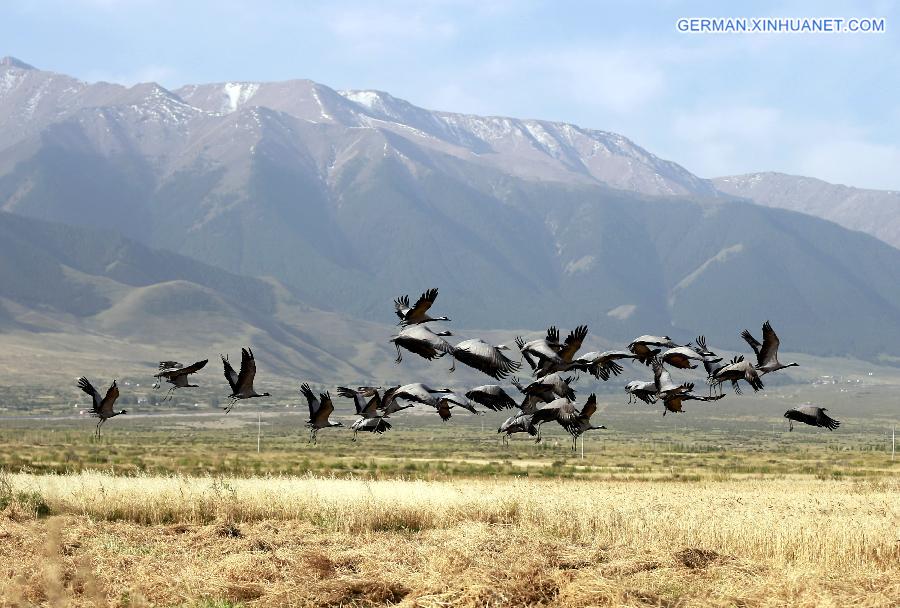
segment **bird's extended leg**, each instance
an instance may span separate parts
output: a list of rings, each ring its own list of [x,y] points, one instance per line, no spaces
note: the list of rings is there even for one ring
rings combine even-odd
[[[452,373],[455,371],[456,367],[455,368],[456,361],[455,357],[456,356],[452,357],[453,362],[450,369],[449,370],[450,373]]]
[[[792,432],[793,428],[793,421],[789,419],[789,432]]]
[[[237,398],[231,395],[228,399],[228,405],[223,408],[226,414],[230,413],[230,412],[236,404],[237,400]]]
[[[172,400],[173,398],[173,393],[175,389],[175,387],[169,388],[163,400],[164,402],[168,400]]]
[[[397,352],[397,356],[394,362],[399,364],[402,360],[402,354],[399,345],[395,343],[395,345]]]

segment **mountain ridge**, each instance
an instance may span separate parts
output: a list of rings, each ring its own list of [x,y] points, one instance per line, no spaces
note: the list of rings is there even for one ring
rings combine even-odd
[[[470,327],[523,328],[588,323],[597,334],[618,342],[649,331],[687,340],[701,332],[729,347],[741,346],[737,331],[771,316],[775,324],[792,326],[798,351],[871,357],[900,352],[900,277],[900,252],[872,238],[805,215],[758,205],[718,191],[710,183],[614,134],[557,123],[430,112],[381,92],[336,90],[308,81],[191,85],[172,92],[155,85],[89,85],[51,73],[0,67],[0,135],[0,204],[2,208],[28,217],[112,229],[154,248],[170,250],[239,275],[275,277],[300,302],[370,320],[383,320],[385,305],[404,292],[415,296],[428,286],[441,286],[441,303]],[[848,305],[859,314],[858,328],[840,322]]]
[[[759,172],[747,174],[715,178],[711,181],[719,190],[733,196],[744,198],[758,204],[792,210],[829,220],[850,229],[864,232],[900,249],[900,191],[866,189],[831,183],[820,179],[775,172]]]

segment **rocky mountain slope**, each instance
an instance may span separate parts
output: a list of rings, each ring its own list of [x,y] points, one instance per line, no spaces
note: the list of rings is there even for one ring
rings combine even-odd
[[[872,190],[833,184],[813,178],[768,172],[717,178],[711,181],[721,192],[750,200],[758,204],[791,210],[823,218],[850,229],[867,233],[895,247],[900,248],[900,192]]]
[[[274,277],[288,289],[291,297],[320,309],[381,321],[394,296],[440,285],[439,309],[467,327],[530,328],[588,322],[595,334],[619,342],[648,331],[687,340],[702,331],[724,346],[740,347],[739,330],[768,318],[785,328],[793,349],[817,354],[900,355],[900,252],[872,238],[810,216],[738,201],[674,163],[658,158],[621,136],[560,123],[432,112],[376,91],[339,91],[311,82],[197,84],[172,92],[151,83],[127,88],[104,83],[90,84],[8,61],[0,67],[0,207],[28,217],[115,230],[149,246],[172,251],[240,275]]]

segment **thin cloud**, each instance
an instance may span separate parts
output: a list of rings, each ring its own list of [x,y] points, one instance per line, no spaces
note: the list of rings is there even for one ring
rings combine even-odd
[[[663,93],[665,88],[664,69],[644,55],[623,52],[580,48],[560,48],[536,53],[496,53],[484,61],[456,67],[438,74],[426,100],[427,105],[445,110],[499,114],[510,114],[533,118],[552,118],[541,114],[540,105],[550,96],[555,100],[563,100],[568,107],[579,107],[583,113],[632,113]]]
[[[874,143],[858,140],[836,140],[818,143],[803,152],[796,165],[796,173],[815,176],[830,182],[877,189],[898,190],[897,182],[893,177],[900,166],[900,146]]]
[[[408,43],[436,42],[450,40],[456,36],[458,29],[454,22],[427,10],[413,11],[401,11],[368,7],[353,7],[340,9],[326,13],[323,17],[329,30],[345,44],[358,51],[396,51]]]
[[[172,85],[175,81],[178,75],[178,70],[170,66],[156,65],[146,65],[132,72],[122,73],[113,73],[100,70],[92,70],[87,72],[86,79],[91,82],[102,81],[120,84],[127,86],[132,86],[139,83],[154,82],[167,86]]]

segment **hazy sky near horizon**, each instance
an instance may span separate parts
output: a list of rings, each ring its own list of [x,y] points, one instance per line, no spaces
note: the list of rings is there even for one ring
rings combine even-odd
[[[154,80],[171,89],[187,83],[308,78],[335,88],[380,89],[429,109],[565,121],[623,134],[660,156],[679,163],[702,177],[770,170],[801,174],[861,187],[900,190],[900,10],[893,2],[772,2],[736,3],[663,1],[659,2],[432,0],[314,2],[210,0],[6,0],[0,24],[0,56],[9,54],[43,69],[69,74],[88,81],[105,80],[128,84]],[[679,17],[885,17],[885,34],[683,34],[675,26]]]

